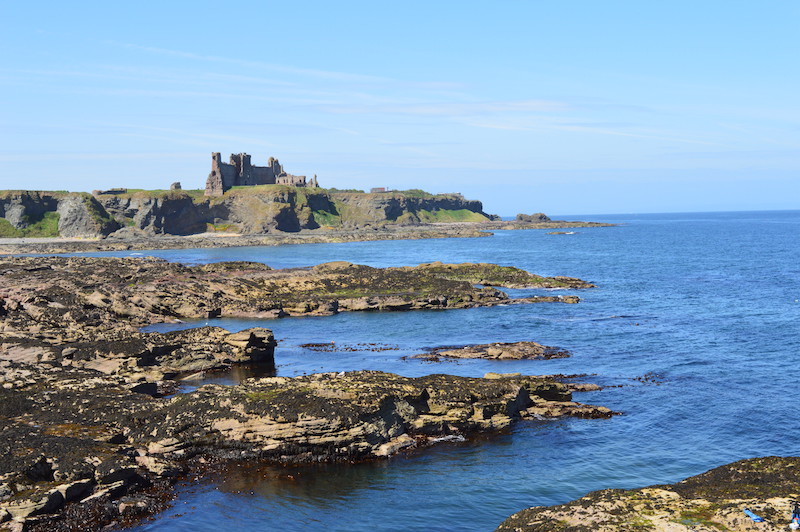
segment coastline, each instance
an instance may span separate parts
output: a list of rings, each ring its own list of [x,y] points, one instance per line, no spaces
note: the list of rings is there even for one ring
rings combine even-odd
[[[608,408],[574,402],[572,393],[599,390],[597,385],[570,382],[570,375],[527,376],[516,373],[487,373],[481,378],[439,374],[411,377],[373,370],[342,371],[248,379],[234,386],[206,383],[193,390],[179,390],[180,380],[242,364],[256,364],[268,371],[275,370],[273,331],[257,327],[233,333],[212,325],[165,333],[141,332],[140,326],[169,320],[245,316],[265,319],[296,315],[332,315],[340,312],[442,310],[534,303],[578,303],[577,296],[541,296],[511,297],[493,287],[590,289],[595,285],[576,278],[539,276],[520,269],[481,263],[444,264],[438,261],[413,267],[375,268],[340,261],[304,268],[277,270],[253,262],[226,262],[190,267],[151,258],[64,257],[11,257],[1,260],[0,329],[4,335],[0,359],[0,445],[15,449],[0,460],[0,527],[49,530],[70,529],[91,522],[99,526],[134,523],[165,507],[172,496],[173,484],[196,473],[195,460],[202,463],[262,461],[279,465],[377,460],[483,434],[498,434],[520,420],[561,418],[606,419],[618,414]]]
[[[21,238],[0,238],[0,255],[67,253],[162,249],[212,248],[287,245],[292,244],[337,243],[365,241],[452,238],[475,238],[492,236],[492,230],[519,230],[609,227],[617,225],[607,223],[572,221],[527,222],[513,221],[494,221],[490,222],[463,222],[422,224],[410,226],[373,226],[351,230],[320,229],[245,235],[232,233],[202,233],[182,236],[174,235],[155,235],[146,237],[120,238],[111,237],[101,238],[56,237],[44,238],[25,237]]]

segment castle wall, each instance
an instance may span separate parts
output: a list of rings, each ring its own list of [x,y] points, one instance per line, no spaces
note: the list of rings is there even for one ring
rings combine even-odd
[[[276,184],[288,185],[293,186],[306,186],[306,176],[297,176],[289,174],[284,174],[277,177],[276,180]]]
[[[237,179],[237,174],[236,169],[233,165],[222,163],[219,169],[222,179],[223,186],[229,188],[236,185]]]
[[[252,167],[253,183],[254,185],[269,184],[275,184],[276,180],[275,175],[271,167],[261,167],[255,166]]]

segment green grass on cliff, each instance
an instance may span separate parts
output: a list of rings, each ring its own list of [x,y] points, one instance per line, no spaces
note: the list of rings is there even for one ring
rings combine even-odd
[[[319,210],[315,210],[313,213],[314,220],[321,226],[325,226],[334,227],[341,226],[342,222],[341,219],[341,215],[332,213],[327,211]]]
[[[117,226],[115,220],[107,213],[99,202],[89,193],[81,193],[82,198],[88,212],[92,218],[101,228],[109,224],[115,224],[115,228]],[[58,224],[56,222],[56,229]]]
[[[21,229],[14,228],[9,221],[4,218],[0,218],[0,237],[5,238],[33,237],[37,238],[56,237],[59,235],[58,230],[60,215],[56,212],[45,212],[40,220],[35,221],[26,227]]]
[[[114,194],[115,196],[124,197],[139,197],[163,199],[165,198],[172,199],[176,199],[189,196],[195,204],[202,201],[204,197],[205,189],[184,189],[174,190],[158,189],[154,190],[136,189],[126,189],[126,193]]]
[[[407,197],[422,198],[431,198],[435,196],[430,193],[420,189],[408,189],[410,190],[398,191],[391,191],[389,192],[403,195]]]
[[[431,223],[444,222],[483,222],[488,221],[487,217],[479,213],[474,212],[467,209],[460,209],[456,210],[437,210],[433,211],[421,210],[416,212],[421,222]]]
[[[288,185],[278,184],[267,184],[263,185],[256,185],[234,186],[225,192],[225,195],[231,194],[231,192],[235,192],[239,194],[244,194],[251,193],[256,194],[266,192],[281,192],[300,191],[307,190],[303,187],[296,187]],[[320,189],[311,189],[316,190]]]
[[[0,199],[6,199],[22,195],[27,195],[37,197],[40,195],[47,195],[57,197],[65,196],[71,193],[65,190],[51,191],[41,191],[23,190],[19,190],[0,190]]]
[[[323,189],[324,190],[329,193],[359,193],[364,194],[365,192],[364,190],[358,189],[340,189],[333,187],[329,187],[331,188]]]
[[[240,231],[239,226],[234,223],[221,223],[217,224],[207,223],[206,226],[206,232],[217,233],[239,233]]]

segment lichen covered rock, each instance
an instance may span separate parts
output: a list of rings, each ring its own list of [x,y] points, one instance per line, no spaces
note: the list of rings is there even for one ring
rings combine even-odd
[[[547,507],[536,507],[520,511],[507,519],[498,527],[497,532],[588,532],[593,531],[624,532],[642,530],[716,532],[721,530],[734,531],[787,531],[792,509],[791,500],[800,497],[800,457],[768,457],[744,460],[716,468],[672,485],[660,485],[631,490],[604,490],[590,493],[584,497],[566,504]],[[742,511],[746,508],[763,518],[765,522],[755,522]]]

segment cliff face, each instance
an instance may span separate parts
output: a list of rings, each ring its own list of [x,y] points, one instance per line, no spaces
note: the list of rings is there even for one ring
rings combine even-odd
[[[433,195],[410,195],[402,193],[378,193],[372,194],[350,193],[333,193],[332,198],[338,207],[341,225],[348,227],[387,223],[412,224],[441,221],[487,221],[491,218],[483,212],[481,201],[467,200],[457,194]]]
[[[327,215],[336,209],[334,202],[328,193],[321,189],[310,190],[288,187],[274,186],[262,190],[251,188],[231,190],[221,198],[208,201],[210,214],[213,220],[209,222],[219,226],[228,224],[243,234],[257,234],[274,231],[296,232],[302,229],[318,229],[321,224],[315,219],[315,212],[319,216]]]
[[[178,191],[158,195],[142,193],[97,196],[103,208],[120,223],[125,226],[134,228],[152,234],[162,234],[185,235],[204,232],[206,228],[207,209],[202,209],[203,205],[196,205],[188,194]]]
[[[389,224],[410,225],[431,222],[486,221],[491,218],[483,213],[481,202],[466,199],[457,194],[431,195],[415,191],[411,193],[332,193],[322,189],[273,185],[232,189],[220,197],[207,198],[194,191],[142,191],[92,195],[81,193],[17,191],[0,192],[0,236],[106,236],[121,229],[119,236],[129,233],[184,235],[213,231],[231,232],[249,235],[279,231],[289,232],[326,227],[353,229]],[[38,226],[48,226],[40,231]]]
[[[105,236],[120,228],[120,224],[110,216],[95,198],[85,193],[22,191],[1,191],[0,196],[0,235],[8,237],[34,236],[41,237],[55,236],[78,237],[88,237]]]

